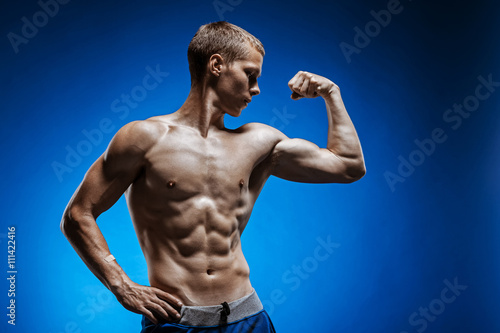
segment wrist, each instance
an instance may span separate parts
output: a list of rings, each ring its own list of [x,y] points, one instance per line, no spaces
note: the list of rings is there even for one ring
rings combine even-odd
[[[117,274],[113,274],[113,276],[109,277],[106,284],[108,289],[114,294],[121,293],[126,290],[129,289],[133,282],[124,272],[117,272]]]
[[[325,98],[332,96],[340,95],[340,89],[338,85],[331,81],[329,81],[330,84],[326,87],[322,89],[321,90],[320,97],[321,95],[324,99]]]
[[[340,88],[335,84],[333,84],[327,92],[324,93],[326,94],[320,94],[322,95],[320,96],[324,98],[326,102],[330,102],[335,103],[342,101],[341,97]]]

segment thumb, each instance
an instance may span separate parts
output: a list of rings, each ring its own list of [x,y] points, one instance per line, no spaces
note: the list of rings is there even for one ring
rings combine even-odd
[[[303,96],[295,92],[293,92],[291,96],[291,97],[293,100],[297,100],[303,98]]]

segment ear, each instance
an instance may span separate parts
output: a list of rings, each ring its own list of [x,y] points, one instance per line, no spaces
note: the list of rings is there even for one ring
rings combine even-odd
[[[220,54],[213,54],[210,58],[208,63],[210,75],[211,74],[217,77],[221,76],[222,69],[225,64],[225,62],[223,58]]]

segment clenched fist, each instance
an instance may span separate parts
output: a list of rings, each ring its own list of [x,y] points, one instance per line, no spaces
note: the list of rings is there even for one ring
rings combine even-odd
[[[322,76],[307,72],[300,71],[289,81],[288,85],[292,91],[291,99],[297,100],[304,97],[307,98],[314,98],[320,96],[325,97],[332,93],[334,90],[339,89],[337,85],[328,79]]]

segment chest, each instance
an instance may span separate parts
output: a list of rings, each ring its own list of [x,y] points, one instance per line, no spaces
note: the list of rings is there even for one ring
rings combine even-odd
[[[208,195],[212,197],[233,196],[247,189],[250,176],[255,166],[259,161],[261,153],[250,145],[244,142],[249,138],[242,138],[235,135],[215,138],[203,138],[187,135],[170,135],[159,141],[146,155],[147,163],[145,170],[145,185],[152,190],[160,191],[166,195],[171,194],[181,200],[199,194]]]

